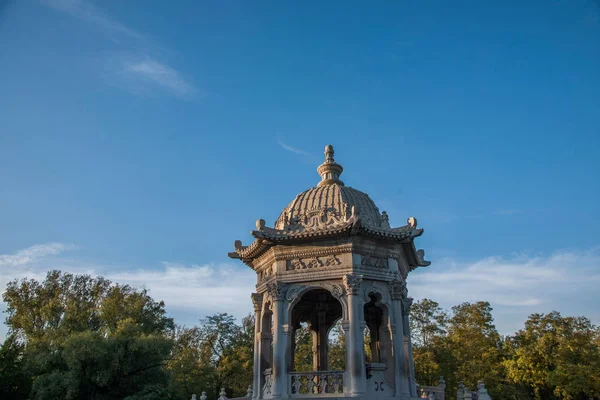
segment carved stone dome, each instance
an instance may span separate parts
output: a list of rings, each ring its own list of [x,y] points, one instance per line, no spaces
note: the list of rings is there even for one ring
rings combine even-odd
[[[275,224],[275,229],[282,230],[298,230],[315,229],[329,227],[344,223],[354,214],[360,217],[362,223],[374,227],[385,227],[389,228],[386,213],[382,215],[376,205],[366,193],[344,185],[339,176],[343,170],[342,166],[336,163],[333,158],[333,147],[329,145],[325,148],[326,160],[317,170],[322,178],[317,187],[311,188],[297,195],[295,199],[283,210]]]
[[[324,215],[331,224],[344,222],[351,217],[353,206],[355,214],[360,215],[361,221],[375,227],[381,227],[381,215],[377,207],[367,194],[353,188],[335,184],[311,188],[297,195],[295,199],[284,209],[274,225],[276,229],[293,228],[297,225],[305,225],[305,221],[310,221],[315,217]]]

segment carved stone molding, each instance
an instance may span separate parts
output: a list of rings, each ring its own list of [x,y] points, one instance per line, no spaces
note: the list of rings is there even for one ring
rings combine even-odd
[[[261,310],[263,298],[263,295],[258,293],[253,293],[252,292],[251,297],[253,303],[254,309],[255,312],[259,312]]]
[[[285,295],[286,287],[286,285],[280,282],[270,282],[267,286],[267,291],[274,301],[279,300],[283,300]]]
[[[394,300],[399,300],[403,299],[406,295],[407,290],[406,289],[406,284],[404,280],[397,278],[389,282],[388,286],[389,286],[390,295],[393,301]]]
[[[287,249],[284,251],[278,252],[274,255],[276,260],[296,259],[303,259],[315,257],[319,257],[322,258],[331,255],[339,255],[343,253],[348,253],[352,252],[352,244],[345,244],[341,245],[322,248],[304,250],[294,249],[296,250]]]
[[[310,269],[327,266],[332,266],[341,265],[341,261],[339,259],[335,254],[333,254],[324,257],[320,256],[310,258],[287,260],[286,270],[290,271],[293,270]]]
[[[346,290],[349,295],[359,295],[360,289],[363,279],[362,275],[352,274],[347,274],[343,276],[343,280]]]
[[[378,257],[367,255],[361,255],[361,265],[367,267],[381,269],[388,269],[389,267],[389,262],[388,258],[384,257]]]
[[[309,283],[311,284],[301,285],[297,285],[292,286],[287,290],[286,299],[290,304],[294,303],[300,295],[308,289],[319,288],[323,288],[329,291],[333,297],[339,300],[342,296],[344,294],[344,290],[342,286],[338,284],[334,284],[319,282]]]
[[[258,273],[259,279],[259,281],[262,281],[274,275],[273,267],[271,266],[268,267]]]

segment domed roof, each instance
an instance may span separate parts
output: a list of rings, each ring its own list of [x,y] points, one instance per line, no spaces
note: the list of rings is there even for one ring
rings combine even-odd
[[[295,199],[283,210],[275,224],[275,229],[282,230],[300,230],[318,228],[344,223],[353,215],[360,216],[362,223],[374,227],[389,227],[386,213],[381,214],[378,208],[367,194],[353,188],[345,186],[339,177],[343,169],[339,164],[335,163],[333,147],[329,145],[325,147],[326,161],[316,169],[322,178],[317,187],[311,188],[297,195]]]
[[[252,230],[251,234],[255,239],[253,243],[245,247],[239,239],[234,242],[234,251],[229,253],[228,257],[240,259],[253,268],[255,260],[267,251],[270,247],[282,244],[291,245],[303,243],[307,240],[347,237],[353,235],[366,236],[379,240],[391,241],[402,245],[410,266],[425,266],[430,264],[423,259],[423,251],[415,248],[413,239],[423,234],[423,228],[417,228],[417,219],[412,217],[408,218],[407,225],[394,228],[390,226],[386,211],[381,213],[366,193],[346,186],[339,178],[343,170],[342,166],[335,162],[333,147],[329,145],[325,149],[326,160],[316,169],[322,178],[317,186],[300,193],[282,212],[273,227],[268,227],[263,219],[256,220],[256,230]]]
[[[295,199],[283,210],[275,224],[275,229],[286,229],[295,230],[301,227],[311,228],[310,223],[314,217],[324,216],[329,221],[322,221],[331,224],[344,222],[350,218],[353,207],[355,215],[360,215],[361,220],[366,224],[377,227],[381,226],[381,215],[378,208],[367,194],[356,189],[338,184],[333,182],[332,184],[311,188],[297,195]]]

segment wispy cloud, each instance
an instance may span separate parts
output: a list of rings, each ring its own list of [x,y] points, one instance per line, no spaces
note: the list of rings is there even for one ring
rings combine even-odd
[[[144,59],[146,60],[127,62],[123,69],[130,79],[136,80],[162,88],[179,97],[188,97],[192,95],[196,92],[195,87],[182,78],[179,72],[167,65],[152,59]]]
[[[51,256],[60,254],[66,251],[74,249],[76,246],[62,243],[53,242],[53,243],[40,244],[19,250],[11,254],[0,254],[0,268],[5,267],[15,267],[33,263],[41,259]]]
[[[143,35],[117,21],[104,13],[91,3],[83,0],[43,0],[43,3],[53,8],[66,13],[85,22],[93,25],[114,40],[118,40],[124,37],[138,40],[143,39]]]
[[[157,47],[153,44],[142,34],[106,14],[88,1],[82,0],[43,0],[43,3],[52,8],[65,13],[84,22],[102,33],[120,46],[119,50],[109,54],[100,63],[109,73],[110,83],[137,95],[146,95],[158,89],[180,98],[191,99],[198,91],[191,82],[183,77],[182,73],[163,60],[159,60]]]
[[[304,151],[295,147],[293,147],[287,144],[280,140],[277,140],[278,145],[285,150],[293,153],[306,156],[310,156],[310,153]]]
[[[489,301],[495,309],[510,316],[510,320],[500,318],[499,327],[505,329],[517,320],[519,324],[523,323],[529,313],[550,311],[554,309],[571,314],[583,314],[589,317],[600,318],[596,309],[587,305],[600,302],[600,296],[597,292],[597,288],[600,283],[600,248],[596,248],[585,251],[559,251],[547,256],[519,254],[509,258],[499,257],[488,257],[472,262],[463,262],[453,259],[443,259],[436,261],[429,267],[415,271],[409,277],[408,284],[411,295],[417,298],[428,297],[447,307],[464,302]]]

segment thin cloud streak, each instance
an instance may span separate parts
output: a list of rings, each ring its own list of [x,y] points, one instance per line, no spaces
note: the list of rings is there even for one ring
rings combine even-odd
[[[155,85],[164,89],[179,97],[187,97],[195,93],[195,88],[181,77],[179,72],[165,64],[162,64],[155,60],[149,59],[136,62],[126,62],[125,67],[125,72],[130,75],[134,79],[138,78],[148,83]]]
[[[116,40],[120,37],[128,37],[133,39],[140,40],[144,38],[141,34],[111,18],[98,9],[89,2],[81,0],[44,0],[43,3],[55,9],[66,13],[83,21],[94,25],[110,37]]]
[[[43,4],[83,21],[93,27],[98,29],[112,40],[128,50],[118,52],[117,54],[126,54],[126,57],[111,55],[104,58],[101,63],[106,66],[105,70],[109,72],[110,83],[117,87],[124,89],[135,95],[144,96],[152,92],[156,89],[160,89],[177,97],[185,99],[193,98],[197,91],[194,85],[183,78],[182,74],[164,61],[159,61],[152,54],[157,53],[157,47],[151,44],[145,36],[104,13],[89,2],[84,0],[43,0]],[[116,61],[119,65],[114,65]]]
[[[19,250],[11,254],[0,254],[0,267],[16,267],[36,262],[38,260],[51,256],[58,255],[69,250],[75,249],[74,245],[55,242],[35,245]]]
[[[310,156],[310,153],[304,151],[286,144],[282,141],[281,140],[277,140],[278,145],[285,150],[293,153],[306,156]]]

